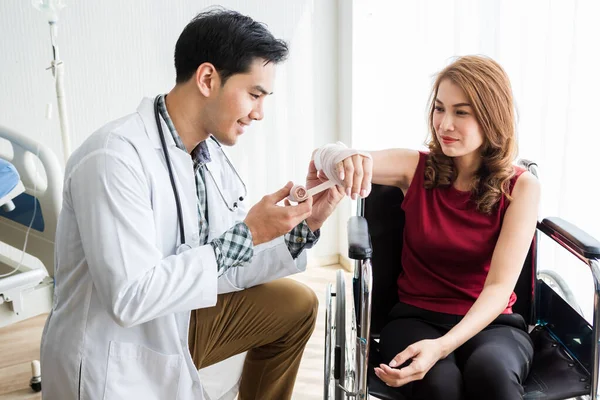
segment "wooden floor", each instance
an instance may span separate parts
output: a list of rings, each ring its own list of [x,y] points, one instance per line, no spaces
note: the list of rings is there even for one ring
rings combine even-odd
[[[31,377],[30,361],[39,358],[39,352],[41,335],[47,315],[41,315],[8,327],[0,328],[0,400],[10,400],[41,399],[41,395],[32,391],[29,387],[29,381]],[[336,267],[311,267],[305,273],[297,275],[295,279],[304,283],[313,289],[318,296],[320,301],[319,314],[315,331],[307,345],[296,384],[293,398],[300,400],[315,400],[323,398],[323,366],[325,295],[326,285],[331,282],[335,282]]]
[[[42,332],[47,315],[45,314],[0,329],[0,400],[15,399],[41,399],[41,395],[32,391],[29,387],[29,383],[31,376],[31,361],[39,358],[40,341]]]

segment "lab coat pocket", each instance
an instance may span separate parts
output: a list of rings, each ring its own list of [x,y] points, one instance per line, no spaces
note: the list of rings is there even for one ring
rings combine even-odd
[[[182,356],[177,354],[167,355],[159,353],[141,345],[111,341],[109,351],[104,400],[123,399],[129,398],[136,399],[153,400],[176,399],[181,371]]]

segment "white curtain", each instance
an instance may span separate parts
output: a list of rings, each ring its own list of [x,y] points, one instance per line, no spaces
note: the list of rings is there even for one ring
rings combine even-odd
[[[542,194],[540,217],[559,216],[575,224],[600,240],[600,214],[597,210],[600,136],[598,101],[600,85],[598,77],[598,50],[600,2],[593,0],[553,1],[549,0],[527,1],[430,0],[416,1],[355,0],[353,11],[353,144],[361,148],[374,149],[392,147],[421,148],[427,132],[426,117],[427,100],[434,75],[456,56],[470,54],[485,54],[497,60],[506,70],[511,80],[518,112],[519,157],[535,160],[540,167]],[[589,270],[580,262],[567,267],[554,251],[544,253],[542,268],[557,269],[575,292],[587,318],[591,310],[591,291]]]

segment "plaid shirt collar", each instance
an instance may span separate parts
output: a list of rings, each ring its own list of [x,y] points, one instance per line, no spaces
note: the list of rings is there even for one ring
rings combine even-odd
[[[175,128],[166,108],[165,99],[166,95],[160,95],[158,103],[159,112],[166,123],[171,134],[178,148],[187,152],[187,150]],[[194,169],[210,162],[211,158],[209,150],[206,141],[202,141],[192,150],[191,155],[194,165]]]

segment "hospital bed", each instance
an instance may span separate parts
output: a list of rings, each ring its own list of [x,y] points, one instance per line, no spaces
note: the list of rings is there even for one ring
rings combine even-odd
[[[25,191],[24,187],[21,181],[17,170],[13,165],[4,159],[0,159],[0,205],[5,211],[9,212],[14,210],[15,206],[12,200],[13,199]]]
[[[41,314],[50,312],[53,298],[54,254],[54,239],[62,198],[63,173],[57,158],[51,150],[38,142],[7,128],[0,126],[0,276],[0,328]],[[25,255],[21,254],[26,242]]]

